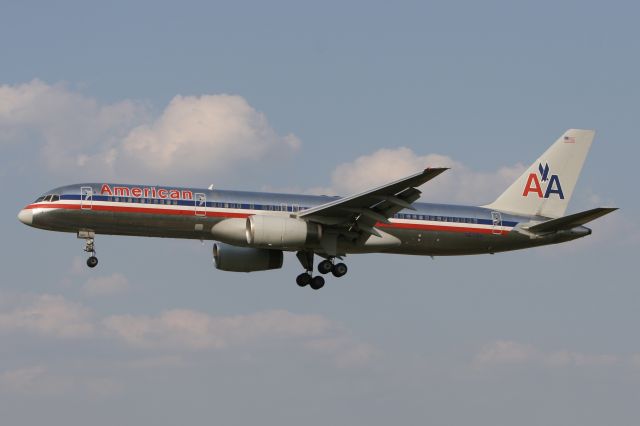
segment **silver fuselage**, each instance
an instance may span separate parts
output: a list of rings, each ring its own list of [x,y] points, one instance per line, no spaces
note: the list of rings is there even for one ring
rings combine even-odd
[[[34,227],[49,230],[74,233],[88,231],[98,234],[215,240],[241,246],[248,245],[241,230],[230,236],[229,227],[218,226],[229,218],[236,228],[241,228],[247,217],[254,215],[273,215],[294,216],[300,211],[329,202],[337,197],[167,187],[88,183],[61,187],[47,192],[44,199],[27,205],[20,214],[20,220]],[[388,224],[378,223],[376,227],[382,232],[383,237],[372,236],[362,244],[339,239],[337,248],[341,254],[377,252],[437,256],[493,253],[564,242],[588,235],[591,231],[583,226],[542,236],[527,233],[525,227],[548,218],[518,216],[481,207],[423,203],[413,203],[415,210],[404,210],[395,215]],[[284,247],[283,250],[322,250],[319,246]]]

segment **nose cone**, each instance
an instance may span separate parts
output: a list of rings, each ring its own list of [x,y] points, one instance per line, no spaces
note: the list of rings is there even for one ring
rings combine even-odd
[[[27,225],[32,225],[33,221],[33,210],[31,209],[22,209],[18,214],[18,219],[23,223]]]

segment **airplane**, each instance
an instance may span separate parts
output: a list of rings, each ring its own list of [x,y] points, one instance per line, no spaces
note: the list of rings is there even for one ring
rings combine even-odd
[[[85,240],[84,251],[90,254],[86,264],[93,269],[98,263],[94,239],[98,234],[214,240],[213,257],[216,268],[223,271],[249,272],[279,269],[283,264],[283,251],[294,252],[304,270],[296,279],[297,285],[318,290],[326,284],[323,275],[344,276],[348,269],[343,260],[347,254],[374,253],[438,256],[488,254],[561,243],[590,235],[592,230],[583,225],[618,209],[602,207],[567,215],[566,210],[595,134],[593,130],[569,129],[493,202],[482,206],[466,206],[417,202],[421,194],[419,187],[448,169],[441,167],[429,167],[408,177],[347,197],[300,195],[206,189],[107,183],[84,183],[60,187],[46,192],[19,212],[18,219],[26,225],[47,230],[76,233],[78,238]],[[313,274],[315,255],[323,259],[317,265],[318,276]]]

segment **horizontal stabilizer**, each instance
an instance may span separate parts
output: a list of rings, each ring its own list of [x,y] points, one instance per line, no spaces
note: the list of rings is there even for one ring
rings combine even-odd
[[[596,208],[589,210],[573,214],[559,218],[550,220],[533,226],[526,229],[529,231],[537,234],[554,232],[562,230],[571,229],[575,227],[583,225],[618,209],[616,208]]]

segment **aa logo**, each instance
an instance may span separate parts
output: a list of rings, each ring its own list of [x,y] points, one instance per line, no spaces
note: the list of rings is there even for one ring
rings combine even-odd
[[[550,169],[548,163],[545,163],[544,167],[540,162],[538,169],[539,174],[537,173],[533,173],[529,174],[524,190],[523,195],[525,198],[531,194],[535,194],[540,198],[548,199],[551,194],[557,194],[560,199],[564,199],[564,195],[558,175],[553,174],[549,176]]]

